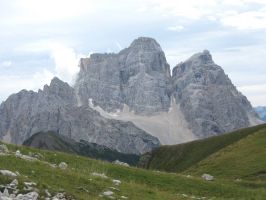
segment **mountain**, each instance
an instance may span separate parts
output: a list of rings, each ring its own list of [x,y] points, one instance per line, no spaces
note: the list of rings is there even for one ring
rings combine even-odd
[[[259,107],[255,107],[255,110],[258,114],[262,120],[266,121],[266,107],[264,106],[257,106]]]
[[[184,115],[189,127],[196,136],[200,138],[216,135],[232,131],[241,128],[261,123],[247,98],[240,93],[232,83],[221,67],[215,64],[208,50],[201,52],[194,55],[186,61],[177,65],[173,70],[173,84],[174,90],[173,94],[177,102],[180,106],[180,110]]]
[[[210,173],[216,176],[229,176],[237,178],[240,178],[248,176],[265,175],[265,165],[266,163],[264,158],[266,155],[265,147],[266,143],[266,124],[265,124],[243,129],[223,135],[210,137],[208,138],[177,145],[170,145],[162,146],[150,152],[143,155],[140,160],[139,166],[142,167],[154,170],[159,170],[171,172],[182,172],[186,174],[195,174],[199,175],[205,173]]]
[[[42,132],[53,131],[77,141],[83,140],[105,146],[117,151],[125,153],[141,154],[152,149],[160,144],[158,139],[148,134],[144,131],[136,127],[133,123],[104,118],[96,111],[95,111],[88,106],[77,106],[77,102],[74,89],[57,78],[54,78],[51,82],[50,86],[45,85],[43,89],[36,92],[24,90],[16,94],[11,95],[6,101],[1,104],[0,109],[0,136],[2,140],[17,144],[21,144],[35,133]]]
[[[170,67],[167,63],[164,53],[159,45],[154,39],[141,37],[132,42],[130,46],[116,54],[93,54],[88,58],[81,59],[80,64],[80,71],[74,87],[79,100],[80,105],[89,105],[94,109],[100,112],[104,117],[128,121],[132,121],[135,125],[158,138],[162,144],[174,144],[219,134],[254,125],[260,124],[261,122],[246,97],[241,94],[232,83],[221,67],[215,64],[210,53],[206,50],[193,56],[184,62],[179,64],[173,68],[171,77]]]
[[[265,183],[265,177],[261,176],[256,178],[246,177],[241,177],[237,179],[233,176],[223,176],[223,171],[220,171],[220,176],[214,175],[214,181],[208,181],[204,180],[196,173],[189,176],[183,174],[162,172],[142,169],[133,167],[126,167],[81,156],[58,152],[42,150],[23,146],[11,145],[6,145],[9,151],[9,154],[0,154],[1,161],[0,164],[0,199],[5,186],[9,189],[9,195],[16,191],[12,189],[17,181],[18,192],[15,196],[21,194],[19,200],[22,194],[33,194],[29,192],[34,192],[40,197],[37,199],[44,199],[48,197],[51,199],[74,199],[80,200],[95,199],[118,199],[149,200],[154,199],[158,200],[195,199],[215,199],[224,200],[228,199],[241,200],[248,200],[252,199],[261,200],[265,199],[266,194]],[[261,161],[265,161],[265,156],[259,160],[253,160],[257,162],[240,163],[232,168],[235,172],[242,167],[258,165]],[[15,177],[5,176],[6,172],[1,170],[8,170],[14,173],[20,174]],[[264,151],[260,151],[262,146],[260,144],[257,150],[253,149],[261,155]],[[220,164],[227,169],[233,165],[226,166],[229,162]],[[15,156],[18,149],[24,157]],[[33,160],[29,161],[30,156],[35,156]],[[64,166],[63,170],[58,166]],[[245,149],[242,145],[241,150]],[[31,199],[23,197],[23,199]]]
[[[241,128],[259,124],[261,121],[251,106],[247,98],[240,93],[225,74],[221,67],[215,64],[210,53],[206,50],[196,54],[184,62],[179,64],[170,73],[170,67],[160,46],[154,39],[141,37],[134,40],[129,47],[116,54],[93,54],[88,58],[82,58],[79,65],[80,70],[73,87],[55,77],[49,86],[45,85],[43,89],[36,92],[24,90],[16,94],[11,95],[7,100],[0,105],[0,136],[1,140],[19,144],[38,132],[52,131],[68,137],[78,142],[81,140],[102,145],[114,150],[125,153],[141,154],[151,150],[161,144],[175,144],[221,134]]]
[[[49,150],[66,152],[68,153],[72,153],[80,155],[103,160],[112,161],[118,160],[127,163],[131,165],[136,165],[139,159],[139,155],[129,154],[124,154],[106,147],[94,143],[90,143],[86,141],[82,140],[79,142],[64,136],[51,131],[47,132],[40,132],[33,135],[25,141],[24,140],[23,145],[38,148]]]

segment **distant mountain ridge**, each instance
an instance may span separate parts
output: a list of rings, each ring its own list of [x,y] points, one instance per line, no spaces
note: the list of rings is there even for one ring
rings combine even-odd
[[[259,116],[262,120],[266,121],[266,106],[257,106],[259,107],[255,107],[255,109]]]
[[[207,137],[262,123],[246,98],[235,87],[219,65],[215,64],[208,50],[195,54],[184,62],[179,64],[170,72],[170,67],[159,44],[152,38],[141,37],[134,40],[129,47],[116,54],[93,54],[88,58],[81,58],[80,63],[80,71],[73,87],[55,77],[49,86],[45,85],[43,89],[36,92],[24,90],[16,94],[11,95],[7,100],[0,105],[0,140],[20,144],[37,132],[53,131],[77,141],[83,140],[91,143],[95,143],[123,153],[141,154],[151,150],[162,144],[175,144]]]

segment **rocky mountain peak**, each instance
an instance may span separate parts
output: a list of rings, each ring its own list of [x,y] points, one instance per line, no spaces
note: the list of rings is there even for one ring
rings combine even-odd
[[[62,85],[66,85],[68,83],[64,82],[57,77],[55,77],[51,80],[50,85],[50,87],[53,87]]]
[[[151,50],[162,51],[162,50],[159,44],[155,39],[147,37],[140,37],[136,39],[131,43],[131,44],[129,48],[132,48],[146,50]]]
[[[195,64],[200,65],[212,64],[214,63],[212,57],[212,56],[208,50],[204,50],[203,52],[200,52],[193,55],[185,62],[192,62],[195,66]]]
[[[212,58],[212,56],[208,50],[204,50],[203,52],[200,52],[193,55],[188,59],[185,61],[180,63],[175,67],[173,68],[172,73],[173,77],[180,77],[184,75],[184,73],[189,73],[187,72],[198,74],[198,76],[202,76],[199,74],[206,74],[212,71],[223,71],[221,67],[215,64]],[[222,76],[225,74],[221,73],[216,75],[220,76]]]
[[[56,105],[63,104],[67,105],[68,104],[74,105],[77,104],[77,100],[75,94],[74,89],[65,82],[56,77],[55,77],[51,80],[50,85],[44,85],[43,90],[39,90],[38,93],[39,94],[42,96],[43,100],[42,100],[44,105],[45,104],[51,101],[52,103],[52,101],[57,104]]]
[[[69,87],[68,83],[64,82],[57,77],[54,77],[50,82],[50,84],[48,85],[46,84],[45,86],[44,84],[43,91],[46,92],[57,89],[62,88]]]
[[[134,40],[130,46],[116,54],[94,54],[88,59],[81,59],[80,64],[80,71],[75,86],[76,91],[82,105],[88,105],[90,99],[92,99],[95,105],[98,105],[108,112],[115,112],[118,110],[122,110],[125,104],[129,106],[130,110],[139,113],[151,113],[163,111],[167,111],[170,104],[170,98],[168,95],[168,85],[170,81],[170,67],[167,63],[164,53],[158,43],[152,38],[141,37]]]

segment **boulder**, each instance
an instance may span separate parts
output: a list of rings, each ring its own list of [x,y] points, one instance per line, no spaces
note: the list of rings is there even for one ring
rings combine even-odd
[[[18,185],[18,181],[19,180],[15,179],[9,184],[11,186],[9,187],[16,188]]]
[[[113,181],[112,181],[114,185],[118,186],[122,183],[121,182],[120,180],[113,179]]]
[[[200,177],[203,177],[201,178],[207,181],[213,181],[214,179],[214,177],[212,175],[208,174],[204,174]]]
[[[122,162],[118,160],[115,160],[113,163],[117,165],[126,166],[124,167],[129,167],[130,165],[128,163]]]
[[[23,194],[18,194],[16,198],[14,199],[17,200],[37,200],[39,195],[37,192],[29,192],[31,193]]]
[[[108,178],[104,173],[100,173],[94,172],[91,174],[94,176],[100,177],[105,179]]]
[[[11,171],[7,170],[0,170],[0,174],[4,175],[5,176],[17,177],[17,174]]]
[[[59,167],[59,168],[63,170],[67,169],[68,165],[64,162],[62,162],[58,165]]]
[[[102,195],[107,196],[111,196],[115,193],[111,191],[106,191],[102,193],[104,194]]]

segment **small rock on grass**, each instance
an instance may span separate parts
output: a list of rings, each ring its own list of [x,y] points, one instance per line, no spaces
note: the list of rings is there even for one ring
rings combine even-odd
[[[7,170],[0,170],[0,174],[4,175],[5,176],[17,177],[17,174],[11,171]]]
[[[113,161],[113,163],[119,165],[127,167],[131,166],[127,163],[123,162],[122,162],[118,160],[114,160],[116,161]]]
[[[39,195],[37,192],[32,192],[25,194],[21,194],[17,195],[16,200],[37,200]]]
[[[67,169],[68,165],[64,162],[62,162],[58,165],[59,167],[59,168],[64,170]]]
[[[24,182],[24,185],[29,186],[35,186],[38,185],[34,182]]]
[[[93,176],[97,176],[102,178],[106,178],[104,179],[108,178],[104,173],[100,173],[95,172],[91,173]]]
[[[18,181],[19,180],[15,179],[8,185],[11,185],[9,186],[14,188],[18,186]]]
[[[104,194],[102,195],[107,196],[111,196],[115,193],[111,191],[106,191],[102,193]]]
[[[47,190],[49,189],[45,189],[45,194],[47,197],[51,197],[51,195],[49,191]]]
[[[202,176],[202,180],[203,179],[207,181],[213,181],[214,179],[214,177],[212,175],[208,174],[203,174]]]
[[[113,182],[114,185],[119,186],[121,183],[121,181],[119,180],[114,179]]]

